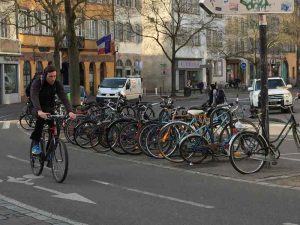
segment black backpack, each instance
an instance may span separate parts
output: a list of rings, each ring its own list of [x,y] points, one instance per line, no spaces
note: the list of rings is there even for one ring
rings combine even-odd
[[[30,92],[31,86],[34,80],[39,79],[41,80],[41,87],[43,83],[43,74],[41,73],[37,73],[31,80],[29,84],[27,86],[25,90],[25,93],[27,97],[30,97]]]
[[[216,104],[222,104],[224,103],[226,98],[225,93],[223,89],[219,89],[217,90],[216,99]]]

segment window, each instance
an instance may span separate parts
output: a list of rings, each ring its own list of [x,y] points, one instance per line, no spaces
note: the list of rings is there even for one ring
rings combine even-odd
[[[43,12],[42,14],[41,12],[41,17],[44,22],[44,25],[42,25],[42,34],[45,35],[51,35],[52,31],[51,33],[51,23],[49,15],[47,13]]]
[[[42,27],[40,22],[41,20],[41,12],[34,12],[34,15],[32,19],[33,31],[34,34],[41,34]]]
[[[5,88],[5,94],[18,93],[18,75],[17,71],[18,65],[14,64],[5,64],[4,66],[4,70]]]
[[[36,72],[43,73],[43,66],[41,61],[38,61],[36,64]]]
[[[199,32],[195,34],[193,38],[193,42],[195,46],[200,46],[200,40],[201,36],[200,38],[200,32]]]
[[[138,33],[134,36],[136,36],[136,43],[141,43],[143,38],[142,35],[142,29],[141,25],[137,24],[136,26],[135,24],[136,33]]]
[[[94,65],[95,65],[94,63],[90,63],[89,70],[89,81],[90,91],[90,95],[94,95]]]
[[[26,61],[24,62],[23,71],[23,77],[24,91],[30,82],[31,78],[31,66],[29,62],[30,61]]]
[[[116,65],[116,76],[118,77],[122,77],[123,75],[123,62],[121,60],[117,60]]]
[[[123,41],[123,24],[121,23],[117,23],[116,26],[116,37],[115,38],[120,41]]]
[[[132,3],[131,4],[131,0],[125,0],[126,7],[131,7]]]
[[[131,27],[129,23],[126,24],[126,28],[125,33],[126,31],[125,36],[125,41],[132,41],[134,37]]]
[[[76,31],[76,35],[79,36],[84,36],[84,30],[83,23],[81,19],[76,19],[75,25],[76,23],[76,29],[75,27]]]
[[[98,20],[98,38],[100,38],[110,33],[110,28],[109,23],[110,25],[109,21],[102,20]]]
[[[96,39],[97,37],[96,38],[97,28],[97,21],[93,20],[89,20],[85,21],[85,37],[88,39]]]
[[[7,38],[8,36],[8,30],[7,19],[6,17],[4,18],[0,18],[0,37],[4,37]]]

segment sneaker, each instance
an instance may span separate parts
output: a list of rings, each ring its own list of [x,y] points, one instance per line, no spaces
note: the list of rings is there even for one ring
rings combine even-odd
[[[38,155],[42,153],[41,149],[40,148],[39,144],[35,145],[33,145],[32,150],[32,154]]]

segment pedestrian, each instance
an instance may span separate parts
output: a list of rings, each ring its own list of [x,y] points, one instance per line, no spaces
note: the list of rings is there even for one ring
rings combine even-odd
[[[187,80],[186,87],[192,88],[191,87],[191,80],[189,80],[191,79]]]
[[[203,92],[204,83],[200,80],[197,84],[197,88],[199,89],[201,95]]]

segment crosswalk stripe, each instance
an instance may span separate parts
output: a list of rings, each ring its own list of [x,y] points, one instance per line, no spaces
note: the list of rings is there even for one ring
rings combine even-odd
[[[10,121],[5,121],[3,124],[2,129],[9,129],[10,127]]]

